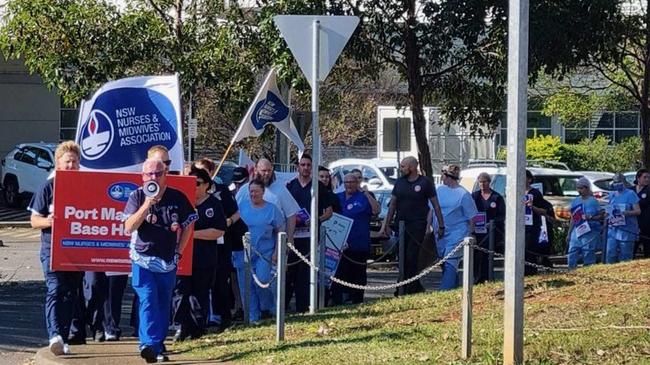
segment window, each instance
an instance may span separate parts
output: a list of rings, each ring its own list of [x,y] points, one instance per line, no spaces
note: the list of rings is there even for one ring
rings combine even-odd
[[[379,178],[379,177],[373,169],[369,167],[364,166],[363,168],[362,166],[362,178],[364,182],[368,182],[371,179],[375,178]]]
[[[603,112],[601,115],[589,122],[585,122],[584,125],[574,125],[564,129],[564,139],[565,143],[577,143],[586,138],[595,138],[602,135],[608,138],[611,142],[618,143],[630,137],[634,137],[639,135],[639,112]]]
[[[22,162],[33,165],[36,165],[37,161],[37,151],[38,149],[31,147],[25,147],[20,155],[16,155],[16,159]]]
[[[398,147],[400,151],[411,151],[411,118],[385,118],[383,121],[383,151],[388,152],[396,152]],[[397,124],[399,120],[399,147],[397,144]]]
[[[76,136],[76,131],[78,119],[78,109],[65,106],[65,105],[61,99],[60,118],[60,140],[74,140]]]
[[[543,115],[538,111],[528,111],[527,118],[528,118],[527,137],[531,138],[535,136],[551,135],[552,127],[552,118]],[[503,146],[507,145],[507,113],[503,112],[501,115],[499,132],[500,136],[498,140],[498,145]]]

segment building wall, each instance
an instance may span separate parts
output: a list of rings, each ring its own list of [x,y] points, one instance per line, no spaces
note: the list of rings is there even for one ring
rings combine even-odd
[[[40,77],[29,74],[21,61],[7,61],[0,57],[0,157],[2,157],[13,148],[16,144],[24,142],[59,142],[60,99],[55,92],[48,90],[44,85]]]

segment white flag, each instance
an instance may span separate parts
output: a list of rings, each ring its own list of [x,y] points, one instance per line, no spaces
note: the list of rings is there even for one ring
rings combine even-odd
[[[231,143],[237,142],[247,137],[253,136],[257,137],[262,134],[267,125],[272,124],[296,145],[300,151],[304,151],[304,145],[290,117],[289,109],[286,102],[282,98],[277,86],[275,69],[271,69],[252,103],[232,139]]]
[[[111,81],[105,84],[88,101],[82,101],[75,140],[81,147],[80,170],[106,170],[126,172],[140,172],[142,163],[146,160],[148,148],[157,145],[165,146],[169,151],[171,162],[170,171],[182,171],[184,160],[182,144],[183,138],[181,124],[181,114],[178,75],[167,76],[141,76]]]

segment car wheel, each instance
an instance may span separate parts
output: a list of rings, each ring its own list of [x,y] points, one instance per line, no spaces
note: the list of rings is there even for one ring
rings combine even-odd
[[[7,180],[4,185],[4,196],[5,202],[8,207],[18,207],[21,202],[18,185],[16,181],[12,179],[13,180]]]

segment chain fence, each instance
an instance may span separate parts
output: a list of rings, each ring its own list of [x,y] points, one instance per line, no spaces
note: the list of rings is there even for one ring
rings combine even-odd
[[[346,287],[359,290],[378,291],[393,289],[409,284],[423,277],[442,265],[457,253],[464,245],[469,244],[469,238],[466,238],[461,241],[446,255],[442,259],[426,268],[416,275],[403,281],[391,284],[374,286],[370,285],[360,285],[348,282],[333,276],[328,276],[327,278],[334,282]],[[320,267],[312,265],[310,261],[295,248],[291,242],[287,242],[287,246],[304,262],[320,274],[325,275],[321,271]]]

